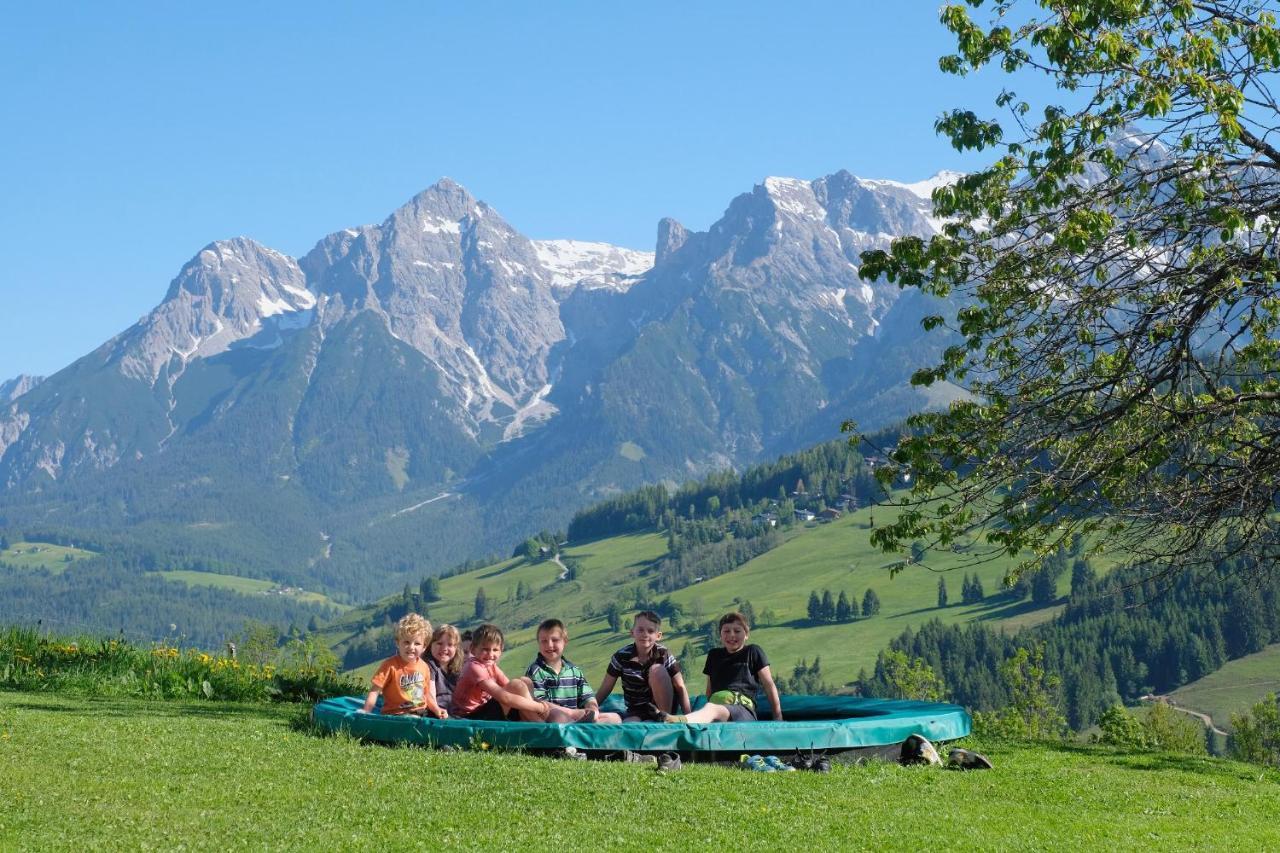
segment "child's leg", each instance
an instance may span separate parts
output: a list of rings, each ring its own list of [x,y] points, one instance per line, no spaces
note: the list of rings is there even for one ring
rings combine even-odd
[[[555,723],[574,723],[583,721],[584,717],[588,716],[588,711],[580,709],[568,709],[551,703],[546,722]]]
[[[522,678],[517,678],[508,682],[504,689],[508,694],[532,700],[530,683]],[[508,712],[514,709],[518,711],[519,716],[522,721],[542,722],[543,718],[530,710],[513,705],[509,700],[509,696],[498,697],[504,708]]]
[[[595,719],[595,723],[606,724],[619,724],[623,721],[621,716],[619,714],[611,712],[598,712]]]
[[[672,715],[672,722],[706,723],[723,722],[730,721],[730,710],[725,706],[713,703],[708,703],[701,708],[686,715]]]
[[[654,665],[648,669],[647,679],[653,698],[653,702],[661,713],[669,713],[673,707],[674,689],[670,674],[664,666]]]

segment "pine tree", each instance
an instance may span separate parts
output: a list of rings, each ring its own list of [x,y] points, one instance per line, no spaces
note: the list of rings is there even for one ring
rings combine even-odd
[[[852,612],[848,597],[845,591],[841,589],[836,606],[836,619],[840,622],[846,622],[850,620]]]
[[[862,603],[862,616],[867,617],[877,615],[880,611],[880,601],[878,596],[873,589],[868,588],[864,595]]]
[[[488,597],[483,587],[480,587],[477,591],[474,604],[474,614],[476,619],[482,621],[487,620],[490,615],[490,606]]]
[[[937,599],[937,606],[940,608],[945,608],[948,604],[948,595],[944,577],[940,577],[938,582]]]
[[[824,590],[821,602],[821,610],[820,614],[823,621],[833,621],[835,617],[835,602],[830,590]]]
[[[816,590],[812,590],[809,597],[808,604],[808,616],[811,621],[819,621],[821,617],[821,601]]]

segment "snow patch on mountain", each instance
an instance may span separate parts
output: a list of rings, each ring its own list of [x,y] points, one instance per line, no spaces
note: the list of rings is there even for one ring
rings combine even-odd
[[[654,265],[655,253],[629,249],[606,243],[572,240],[533,240],[532,244],[539,261],[550,273],[550,282],[554,288],[569,288],[580,285],[590,289],[605,288],[625,290]]]

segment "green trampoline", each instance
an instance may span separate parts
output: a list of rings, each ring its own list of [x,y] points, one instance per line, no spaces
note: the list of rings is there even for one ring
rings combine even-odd
[[[312,713],[317,724],[325,729],[379,742],[465,747],[481,742],[504,749],[553,750],[569,747],[595,752],[627,750],[645,752],[671,751],[694,754],[787,753],[796,750],[838,752],[852,750],[879,751],[896,746],[914,733],[935,741],[949,741],[969,734],[972,720],[964,709],[952,704],[839,696],[788,695],[782,697],[783,723],[769,720],[768,701],[761,695],[757,705],[765,719],[760,722],[692,724],[628,723],[617,725],[595,724],[553,724],[452,719],[445,720],[360,713],[363,701],[361,697],[340,697],[318,702]],[[619,697],[614,695],[604,705],[602,710],[623,711]],[[706,701],[698,696],[695,706]]]

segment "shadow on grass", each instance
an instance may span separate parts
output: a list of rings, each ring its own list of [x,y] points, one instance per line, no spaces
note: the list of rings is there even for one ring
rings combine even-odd
[[[1007,600],[997,601],[988,606],[984,606],[975,612],[975,618],[979,621],[992,621],[1006,619],[1054,607],[1066,602],[1066,598],[1059,598],[1047,604],[1040,604],[1028,599],[1011,603]]]

